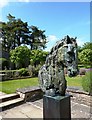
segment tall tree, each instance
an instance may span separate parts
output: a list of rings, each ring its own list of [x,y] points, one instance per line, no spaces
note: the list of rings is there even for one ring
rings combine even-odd
[[[20,19],[17,19],[13,16],[10,14],[6,17],[8,18],[8,22],[6,24],[5,21],[2,25],[2,47],[8,51],[12,50],[10,49],[15,49],[17,47],[23,45],[21,44],[30,45],[31,49],[31,50],[36,49],[44,49],[46,47],[47,39],[46,41],[45,31],[43,30],[39,30],[38,27],[34,26],[29,27],[27,23],[28,22],[24,22]]]
[[[2,44],[5,49],[9,51],[9,50],[14,49],[22,44],[26,44],[27,40],[29,36],[27,35],[30,33],[27,22],[24,22],[20,19],[15,19],[15,17],[9,14],[7,17],[8,18],[8,22],[7,23],[3,23],[2,26],[2,40],[3,38]]]
[[[46,40],[46,35],[44,33],[46,32],[43,30],[39,30],[38,27],[34,26],[29,27],[31,28],[30,41],[31,45],[30,43],[31,49],[31,50],[36,49],[37,50],[38,49],[42,49],[46,48],[47,38]]]

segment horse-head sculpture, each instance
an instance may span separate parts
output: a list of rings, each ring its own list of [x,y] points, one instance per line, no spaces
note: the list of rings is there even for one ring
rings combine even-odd
[[[78,59],[77,52],[77,47],[76,38],[71,38],[67,35],[65,38],[57,42],[55,46],[53,46],[46,59],[45,63],[41,68],[39,71],[39,81],[41,89],[47,94],[52,96],[58,93],[62,95],[65,95],[66,87],[67,87],[67,83],[65,79],[64,71],[64,67],[68,68],[67,69],[67,72],[70,77],[77,75],[78,71],[78,67],[77,64],[78,60],[76,59]]]
[[[63,61],[64,65],[68,68],[67,69],[68,74],[70,77],[75,76],[78,74],[78,59],[77,48],[76,37],[75,39],[73,38],[68,37],[70,36],[66,36],[64,42],[63,47],[65,52],[64,53],[65,57],[64,55],[65,59],[64,57],[64,63]]]

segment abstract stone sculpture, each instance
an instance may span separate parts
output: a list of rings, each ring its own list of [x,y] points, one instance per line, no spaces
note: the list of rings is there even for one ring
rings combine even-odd
[[[67,35],[66,37],[65,35],[65,38],[57,42],[55,46],[53,47],[52,48],[47,57],[44,65],[40,68],[38,76],[39,80],[39,83],[41,88],[43,92],[45,92],[46,95],[55,96],[56,94],[65,95],[66,87],[67,89],[67,84],[64,73],[64,67],[68,68],[67,69],[67,72],[70,77],[75,76],[77,75],[78,71],[77,60],[78,62],[77,58],[78,60],[77,53],[77,47],[76,38],[71,38]]]

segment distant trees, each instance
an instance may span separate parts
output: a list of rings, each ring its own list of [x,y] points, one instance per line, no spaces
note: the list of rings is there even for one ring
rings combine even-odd
[[[79,58],[81,62],[81,63],[89,65],[87,64],[91,65],[90,64],[92,65],[91,61],[92,63],[92,50],[90,49],[85,49],[79,53]]]
[[[29,45],[31,50],[36,49],[44,49],[46,46],[47,41],[46,38],[45,31],[43,30],[39,30],[38,27],[34,26],[29,27],[27,22],[23,22],[21,19],[17,19],[13,16],[10,14],[7,16],[8,22],[5,23],[5,22],[0,23],[2,27],[1,32],[1,36],[2,40],[1,45],[2,43],[2,49],[7,50],[5,51],[9,51],[16,48],[17,47],[23,45],[21,44],[28,45]]]
[[[23,66],[23,68],[27,67],[30,63],[30,53],[31,53],[30,49],[26,46],[20,46],[15,49],[10,51],[10,58],[11,62],[13,62],[16,66],[16,68],[22,68]]]
[[[32,50],[30,56],[30,64],[34,66],[34,67],[38,67],[36,66],[39,65],[40,63],[40,65],[44,64],[44,63],[46,59],[46,57],[48,54],[49,53],[41,50]]]
[[[9,14],[7,17],[8,18],[8,22],[7,23],[3,23],[2,26],[2,48],[8,51],[9,51],[16,48],[16,47],[22,45],[20,44],[24,44],[23,43],[26,39],[25,40],[27,33],[28,35],[29,31],[28,26],[26,21],[25,23],[20,19],[15,19],[15,17]]]
[[[92,42],[88,42],[84,43],[84,44],[82,48],[82,50],[87,49],[92,49]]]
[[[42,61],[44,58],[44,56],[41,50],[44,50],[42,49],[46,48],[47,39],[45,34],[45,30],[41,30],[36,26],[32,26],[34,25],[29,26],[27,22],[24,22],[20,19],[16,19],[15,16],[13,16],[10,14],[9,13],[7,17],[8,21],[6,22],[0,22],[0,38],[1,36],[0,43],[1,47],[2,45],[2,50],[7,51],[9,54],[10,52],[10,57],[11,63],[12,61],[17,68],[26,67],[28,62],[28,64],[30,64],[30,60],[31,60],[31,62],[35,67],[38,63],[42,63]],[[27,46],[28,44],[29,48],[25,46]],[[31,59],[30,56],[31,55],[33,55],[35,56],[31,56]],[[41,60],[40,61],[40,62],[37,61]],[[32,61],[33,59],[33,63]]]
[[[90,42],[86,42],[88,43],[84,43],[83,48],[82,46],[79,50],[79,62],[85,65],[92,65],[92,43]]]
[[[37,49],[35,50],[39,49],[43,49],[46,48],[46,44],[47,42],[45,34],[43,33],[45,33],[44,29],[43,31],[38,29],[38,27],[34,26],[32,26],[30,27],[32,31],[31,30],[30,40],[29,38],[29,43],[31,47],[31,50]]]
[[[41,66],[44,62],[48,53],[49,52],[47,52],[40,50],[33,50],[29,51],[31,50],[26,46],[20,46],[15,49],[10,51],[10,58],[11,62],[15,63],[16,67],[17,68],[28,67],[29,63],[30,64],[35,67],[37,67],[37,65],[41,64]]]

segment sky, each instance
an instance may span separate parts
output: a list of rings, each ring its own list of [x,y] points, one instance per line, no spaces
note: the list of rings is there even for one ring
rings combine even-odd
[[[66,2],[63,2],[58,0],[58,2],[49,0],[51,1],[50,2],[46,1],[44,2],[41,0],[40,1],[34,0],[37,2],[33,2],[29,0],[15,0],[15,2],[10,1],[9,3],[9,0],[4,0],[4,2],[0,2],[1,9],[0,14],[0,21],[4,21],[5,22],[7,21],[7,17],[6,17],[9,13],[17,18],[21,18],[24,22],[28,22],[29,27],[30,26],[33,25],[38,27],[39,29],[44,30],[45,30],[45,34],[47,37],[48,42],[47,45],[46,51],[49,51],[56,42],[57,41],[63,38],[64,38],[64,36],[68,35],[71,37],[77,37],[77,42],[79,46],[82,46],[85,42],[89,42],[90,40],[90,1],[82,0],[80,1],[82,2],[75,1],[75,2],[71,0],[71,1],[66,0]]]

